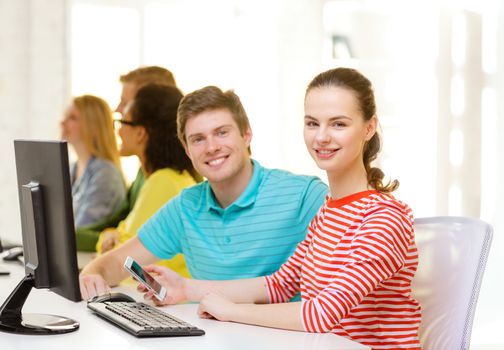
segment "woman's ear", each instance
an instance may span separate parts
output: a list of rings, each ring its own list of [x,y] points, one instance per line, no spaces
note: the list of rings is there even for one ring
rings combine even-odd
[[[378,123],[378,119],[376,115],[373,115],[371,119],[367,122],[366,131],[365,140],[368,141],[374,136],[377,130]]]
[[[137,142],[140,144],[147,144],[148,139],[148,135],[147,131],[144,126],[140,125],[139,124],[136,128],[136,134]]]

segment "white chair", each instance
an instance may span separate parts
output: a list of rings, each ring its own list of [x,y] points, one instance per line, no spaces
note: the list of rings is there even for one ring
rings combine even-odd
[[[470,340],[475,309],[482,279],[492,239],[493,230],[490,225],[480,220],[462,217],[432,217],[415,219],[415,234],[419,255],[419,267],[412,284],[413,297],[420,302],[422,309],[422,322],[420,328],[420,339],[424,350],[435,350],[468,349],[470,345]]]

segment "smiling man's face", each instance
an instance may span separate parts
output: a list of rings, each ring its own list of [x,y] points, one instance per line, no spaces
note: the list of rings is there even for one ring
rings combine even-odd
[[[235,183],[237,177],[244,176],[244,172],[245,164],[250,161],[248,150],[251,140],[252,134],[249,128],[242,135],[230,111],[226,109],[215,109],[202,112],[190,118],[185,125],[186,145],[186,150],[188,155],[192,161],[194,167],[200,174],[208,179],[210,184]]]

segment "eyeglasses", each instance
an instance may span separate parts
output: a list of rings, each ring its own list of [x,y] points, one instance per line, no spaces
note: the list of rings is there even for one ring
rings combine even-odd
[[[123,125],[123,124],[131,126],[136,126],[140,125],[140,123],[132,121],[128,121],[123,119],[115,119],[113,120],[114,124],[114,128],[117,129]]]

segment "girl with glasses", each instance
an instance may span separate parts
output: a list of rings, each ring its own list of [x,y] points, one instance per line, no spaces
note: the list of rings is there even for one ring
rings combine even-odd
[[[101,234],[96,247],[98,252],[103,253],[114,248],[137,234],[138,228],[169,200],[185,188],[201,181],[201,176],[194,170],[193,166],[177,136],[176,125],[177,109],[182,96],[181,92],[175,87],[164,85],[150,84],[139,89],[134,99],[124,110],[122,119],[115,122],[118,127],[118,133],[122,141],[120,151],[121,155],[138,157],[145,180],[133,208],[125,219],[119,223],[118,227],[106,230]],[[189,276],[182,254],[164,263],[184,276]]]

